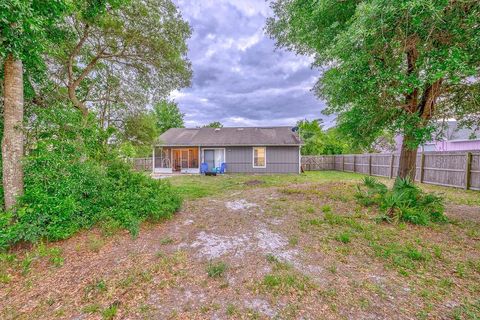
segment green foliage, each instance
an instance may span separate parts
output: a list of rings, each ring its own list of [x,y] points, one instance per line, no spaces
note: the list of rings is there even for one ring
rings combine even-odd
[[[0,57],[2,58],[9,54],[13,54],[17,58],[23,61],[27,68],[37,69],[39,64],[43,66],[42,54],[48,49],[49,44],[57,42],[61,40],[57,23],[62,20],[63,16],[71,10],[70,1],[62,1],[64,0],[53,1],[31,0],[33,1],[12,0],[14,1],[0,1],[0,37],[1,41],[0,52]]]
[[[213,121],[215,122],[212,122],[202,127],[215,128],[222,128],[223,126],[223,124],[222,123],[218,121]]]
[[[30,128],[35,134],[35,140],[30,142],[31,148],[25,160],[25,194],[21,197],[15,213],[9,212],[0,214],[0,247],[5,247],[21,241],[36,242],[42,239],[53,240],[65,239],[81,229],[91,227],[97,223],[118,225],[129,230],[134,235],[138,234],[140,222],[147,219],[157,220],[170,217],[179,207],[180,199],[173,191],[168,182],[152,179],[140,173],[133,172],[129,165],[119,160],[104,142],[108,137],[108,133],[98,128],[93,120],[85,125],[80,113],[73,109],[58,107],[50,109],[39,108],[31,115],[35,120]]]
[[[438,195],[431,193],[425,193],[409,179],[397,179],[392,189],[388,190],[386,186],[375,179],[370,177],[366,177],[361,185],[357,186],[356,198],[359,203],[366,206],[377,205],[380,209],[382,213],[381,219],[389,221],[404,221],[420,225],[427,225],[433,222],[446,222],[447,218],[444,214],[444,205],[443,198]]]
[[[142,113],[128,116],[125,121],[122,139],[124,141],[120,147],[123,154],[128,157],[143,157],[150,156],[152,152],[152,147],[159,134],[159,129],[158,129],[155,117],[153,113]]]
[[[171,128],[184,128],[184,114],[179,111],[178,105],[174,102],[162,101],[154,104],[154,113],[158,130],[160,135]]]
[[[386,133],[409,136],[410,149],[431,138],[433,119],[442,117],[469,118],[472,113],[478,116],[480,109],[472,90],[478,91],[480,59],[478,53],[480,49],[480,2],[476,0],[455,1],[407,0],[338,1],[334,0],[274,0],[272,4],[273,17],[267,20],[267,31],[277,42],[277,46],[315,57],[313,65],[326,67],[314,89],[316,93],[327,101],[327,114],[338,114],[337,122],[341,132],[363,146],[368,146]],[[462,97],[466,98],[468,106],[455,106],[463,104]]]
[[[190,62],[187,57],[187,40],[191,34],[190,26],[183,18],[176,5],[170,0],[105,0],[99,1],[77,0],[67,19],[68,23],[62,24],[63,32],[67,35],[50,56],[52,63],[49,75],[58,82],[65,83],[75,88],[75,94],[80,101],[88,101],[88,107],[102,115],[102,120],[113,119],[118,123],[120,117],[143,110],[146,106],[166,96],[173,90],[189,86],[192,73]]]
[[[354,153],[360,151],[360,150],[353,148],[348,137],[345,135],[340,134],[337,128],[331,128],[325,131],[322,128],[321,120],[314,120],[310,121],[306,120],[302,120],[297,123],[299,129],[299,133],[304,143],[301,149],[302,154],[307,155],[337,154]]]

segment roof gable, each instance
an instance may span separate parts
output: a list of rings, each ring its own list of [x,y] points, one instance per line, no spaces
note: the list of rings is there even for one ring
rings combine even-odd
[[[174,128],[170,129],[161,135],[158,140],[158,145],[175,146],[237,146],[270,145],[301,145],[301,141],[297,133],[292,131],[291,127],[226,127],[222,128]]]

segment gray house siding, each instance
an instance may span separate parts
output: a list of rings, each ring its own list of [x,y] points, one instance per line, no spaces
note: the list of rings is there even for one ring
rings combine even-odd
[[[266,168],[253,168],[253,147],[249,146],[233,146],[231,147],[225,147],[225,161],[227,165],[227,172],[230,173],[299,173],[299,146],[266,146]],[[204,147],[201,149],[208,149],[208,147]]]

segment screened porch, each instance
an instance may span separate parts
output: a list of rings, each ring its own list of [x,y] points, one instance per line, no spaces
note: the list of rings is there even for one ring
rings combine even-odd
[[[199,173],[199,147],[154,147],[154,173]]]

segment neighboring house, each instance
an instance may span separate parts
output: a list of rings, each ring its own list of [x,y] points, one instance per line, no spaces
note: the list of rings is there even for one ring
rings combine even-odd
[[[459,128],[456,121],[448,121],[439,125],[439,129],[434,139],[419,147],[418,151],[422,152],[423,151],[461,151],[480,150],[480,132],[465,128]],[[398,153],[401,149],[402,141],[402,136],[396,136],[396,150]]]
[[[300,147],[302,143],[297,133],[289,127],[225,127],[221,128],[173,128],[160,135],[158,144],[154,148],[153,173],[172,173],[176,172],[189,173],[199,173],[201,163],[206,163],[209,170],[220,167],[222,163],[226,163],[226,172],[231,173],[299,173],[301,161],[300,156]]]

